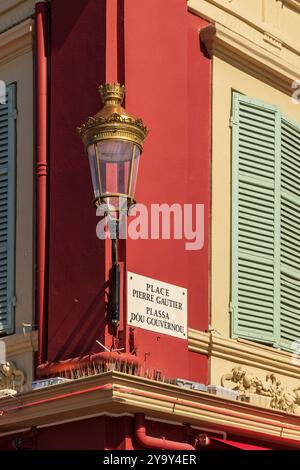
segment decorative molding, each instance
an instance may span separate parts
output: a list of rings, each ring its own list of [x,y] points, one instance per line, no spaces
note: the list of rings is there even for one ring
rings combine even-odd
[[[11,397],[17,394],[17,391],[12,389],[0,389],[0,398],[9,397]]]
[[[33,36],[33,20],[28,20],[4,32],[0,36],[1,40],[0,55],[0,65],[4,63],[8,62],[32,50]]]
[[[0,13],[0,33],[9,29],[33,16],[35,11],[35,0],[1,0]]]
[[[274,442],[299,448],[300,442],[300,433],[299,418],[294,415],[277,410],[266,409],[243,402],[229,400],[209,393],[180,388],[176,386],[134,376],[113,372],[107,373],[25,393],[18,395],[19,405],[13,397],[5,397],[0,400],[1,417],[0,424],[0,431],[10,431],[35,426],[46,426],[104,413],[114,414],[143,412],[149,417],[162,419],[172,423],[189,424],[199,427],[212,427],[216,430],[221,430],[270,442]]]
[[[286,52],[280,56],[274,54],[275,48],[279,50],[282,45],[278,39],[265,33],[261,35],[260,44],[245,37],[235,31],[217,23],[216,24],[207,26],[200,31],[200,36],[211,56],[216,55],[224,59],[233,63],[238,67],[255,74],[286,92],[290,94],[292,82],[298,77],[300,77],[300,54],[293,54],[294,61],[286,61]],[[262,43],[266,43],[266,37],[269,44],[272,40],[271,51],[263,47]]]
[[[264,381],[253,374],[249,373],[243,368],[241,366],[237,366],[232,369],[231,373],[222,375],[220,383],[224,387],[239,392],[239,399],[244,401],[255,402],[256,395],[267,398],[261,405],[291,413],[295,413],[296,409],[300,404],[300,385],[292,390],[288,390],[287,387],[282,385],[280,380],[276,378],[275,374],[267,374]]]
[[[210,355],[210,350],[211,336],[208,332],[204,332],[197,330],[189,329],[188,332],[188,349],[199,354]]]
[[[195,330],[189,328],[188,337],[188,344],[189,350],[210,356],[216,357],[245,366],[249,366],[285,376],[298,379],[300,380],[300,372],[299,365],[294,363],[292,354],[266,346],[249,341],[240,339],[231,339],[222,337],[216,334],[208,333]]]
[[[38,351],[38,331],[33,331],[28,333],[22,334],[16,334],[1,338],[1,343],[2,341],[5,345],[6,358],[14,358],[15,356],[22,355],[26,353],[32,353]]]
[[[282,42],[275,37],[266,32],[265,32],[263,36],[263,40],[268,43],[275,47],[276,48],[280,50],[282,49]]]
[[[281,0],[282,3],[288,7],[289,7],[294,10],[298,12],[300,12],[300,1],[298,0]]]
[[[25,375],[23,371],[19,370],[13,362],[6,362],[2,364],[0,362],[0,390],[13,390],[17,392],[21,392],[26,381]]]

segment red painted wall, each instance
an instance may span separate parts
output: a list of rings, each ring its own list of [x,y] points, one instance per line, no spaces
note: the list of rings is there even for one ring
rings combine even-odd
[[[125,2],[125,56],[126,106],[129,111],[142,117],[151,131],[146,140],[140,166],[136,195],[137,200],[150,208],[151,203],[205,204],[205,245],[200,251],[185,251],[185,240],[127,240],[127,270],[188,288],[188,326],[202,331],[208,327],[208,310],[210,183],[210,61],[199,48],[199,29],[207,24],[201,19],[187,12],[186,0],[141,0]],[[188,353],[186,341],[136,328],[139,355],[146,360],[145,367],[156,367],[171,377],[183,377],[201,381],[207,381],[207,359],[197,354]]]
[[[126,248],[126,267],[130,271],[188,288],[188,327],[204,330],[208,325],[208,313],[210,173],[210,61],[199,48],[199,29],[207,23],[188,12],[186,0],[125,0],[124,25],[120,24],[120,7],[119,12],[119,42],[124,36],[124,45],[118,43],[118,74],[125,77],[127,111],[142,117],[150,130],[141,162],[136,195],[138,201],[148,205],[152,203],[196,203],[205,205],[205,245],[200,251],[186,251],[182,240],[128,240]],[[51,106],[50,223],[48,333],[48,360],[55,360],[99,350],[94,340],[103,336],[105,313],[104,297],[105,279],[105,244],[96,239],[95,232],[97,220],[91,203],[92,194],[88,163],[75,128],[98,110],[100,102],[97,95],[97,86],[105,81],[105,0],[73,0],[71,10],[68,0],[52,0],[51,5]],[[145,362],[145,367],[158,369],[167,377],[182,377],[200,381],[207,381],[207,358],[188,352],[187,341],[136,329],[137,353]]]
[[[34,441],[30,442],[27,438],[26,445],[32,447],[36,450],[71,450],[75,448],[78,450],[140,450],[141,448],[136,442],[134,436],[134,418],[127,416],[121,416],[117,418],[106,416],[97,417],[73,422],[46,428],[37,429]],[[186,430],[183,426],[173,425],[147,420],[146,423],[148,436],[168,439],[185,443],[187,439]],[[193,434],[197,434],[196,430]]]
[[[70,8],[70,0],[52,0],[51,5],[51,66],[50,85],[51,99],[50,156],[50,242],[49,256],[48,355],[49,360],[60,359],[88,352],[92,350],[97,350],[96,339],[101,337],[104,320],[104,246],[96,237],[96,226],[97,220],[92,203],[92,192],[88,164],[81,141],[76,132],[76,127],[84,122],[88,116],[96,113],[101,105],[97,86],[105,81],[105,0],[73,0]]]
[[[83,420],[75,421],[43,428],[32,429],[24,433],[18,433],[14,435],[1,436],[0,445],[1,450],[15,450],[13,440],[17,438],[22,449],[35,450],[138,450],[142,448],[135,442],[134,431],[134,418],[129,416],[120,416],[116,417],[104,416],[99,416]],[[146,419],[146,426],[147,435],[161,439],[165,438],[171,440],[178,442],[188,442],[192,443],[198,434],[206,433],[212,437],[222,438],[221,432],[210,428],[207,423],[203,423],[204,429],[201,430],[202,422],[197,428],[175,425]],[[270,448],[275,450],[289,450],[288,446],[268,442],[251,437],[239,436],[235,434],[228,433],[226,438],[233,441]],[[210,446],[201,450],[224,450],[224,445],[215,442]],[[239,450],[233,447],[232,450]]]

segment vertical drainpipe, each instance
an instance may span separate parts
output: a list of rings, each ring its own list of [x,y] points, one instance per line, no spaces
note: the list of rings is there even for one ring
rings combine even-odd
[[[46,318],[45,313],[46,309],[45,286],[46,246],[46,239],[47,233],[46,229],[47,219],[47,39],[48,35],[47,12],[48,9],[47,0],[37,0],[36,5],[36,85],[37,90],[36,101],[36,126],[37,130],[36,171],[37,180],[36,187],[36,289],[36,318],[38,326],[38,337],[39,341],[38,352],[38,364],[43,363],[46,359]]]

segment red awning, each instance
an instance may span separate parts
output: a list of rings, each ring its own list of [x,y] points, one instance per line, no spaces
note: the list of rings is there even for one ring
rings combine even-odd
[[[241,450],[272,450],[264,447],[256,446],[240,442],[222,439],[216,438],[210,438],[211,441],[214,442],[220,443],[220,449],[222,445],[222,447],[227,449],[230,450],[230,448],[237,448]]]

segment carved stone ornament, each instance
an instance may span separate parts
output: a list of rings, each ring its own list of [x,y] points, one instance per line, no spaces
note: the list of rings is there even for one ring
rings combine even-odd
[[[235,366],[229,374],[224,374],[221,378],[221,386],[238,391],[240,400],[248,402],[252,395],[257,395],[261,397],[269,397],[268,403],[270,408],[287,412],[294,413],[298,405],[300,405],[300,386],[292,390],[289,390],[281,384],[281,381],[276,378],[275,374],[267,374],[265,380],[262,380],[253,374],[247,372],[240,366]]]
[[[23,371],[19,370],[13,362],[6,362],[0,364],[0,391],[7,389],[11,390],[15,390],[17,392],[21,392],[26,379],[25,375]]]

